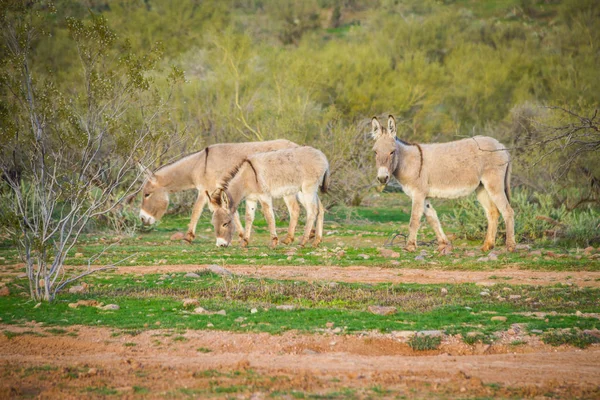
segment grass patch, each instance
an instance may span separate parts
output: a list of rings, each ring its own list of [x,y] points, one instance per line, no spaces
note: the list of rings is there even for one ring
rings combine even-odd
[[[133,347],[137,346],[137,344],[133,342],[128,342],[124,343],[124,346],[127,347]]]
[[[87,387],[83,390],[88,393],[104,396],[115,395],[119,392],[116,389],[105,386],[102,386],[98,387]]]
[[[3,332],[6,338],[10,340],[16,337],[20,336],[29,335],[41,337],[43,337],[46,335],[37,332],[31,331],[16,332],[4,330]]]
[[[409,339],[408,344],[412,349],[417,351],[434,350],[438,349],[440,345],[442,340],[441,336],[435,336],[423,335],[415,334]]]
[[[208,348],[204,347],[200,347],[196,349],[197,352],[204,353],[208,353],[212,352],[212,350]]]
[[[595,343],[600,343],[600,339],[592,335],[573,329],[568,330],[546,332],[540,339],[545,343],[553,346],[570,345],[580,348],[586,348]]]
[[[133,388],[134,393],[137,394],[148,394],[150,393],[149,389],[145,387],[139,386],[134,385]]]

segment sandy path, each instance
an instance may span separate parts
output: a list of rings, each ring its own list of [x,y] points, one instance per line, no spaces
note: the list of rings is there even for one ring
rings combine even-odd
[[[265,376],[287,377],[283,380],[274,380],[266,390],[287,389],[320,391],[344,387],[371,387],[375,385],[448,393],[467,391],[471,394],[489,394],[491,383],[520,390],[522,396],[537,395],[559,387],[571,395],[599,393],[600,375],[600,348],[596,347],[585,351],[562,347],[557,349],[538,343],[531,347],[522,347],[519,353],[507,353],[507,349],[500,347],[479,355],[457,355],[471,352],[471,347],[459,342],[445,343],[439,353],[415,353],[406,344],[387,337],[361,337],[354,335],[308,335],[291,332],[281,335],[203,331],[190,331],[184,334],[186,341],[176,341],[164,336],[167,331],[147,331],[135,336],[125,335],[113,337],[109,328],[70,327],[78,332],[78,337],[22,335],[8,340],[4,335],[0,336],[0,370],[5,378],[0,383],[0,397],[8,392],[26,394],[29,390],[51,397],[61,397],[65,392],[56,392],[56,384],[70,367],[84,372],[80,380],[67,379],[69,387],[77,393],[78,388],[110,383],[111,387],[130,389],[134,385],[150,387],[157,396],[179,387],[201,387],[207,383],[198,379],[198,373],[207,370],[231,371],[250,368]],[[12,371],[17,367],[51,365],[59,368],[51,381],[30,381]],[[0,325],[0,330],[45,332],[40,327],[26,328]],[[91,366],[100,372],[89,377],[84,374]],[[200,347],[211,349],[210,353],[200,353],[195,350]]]
[[[244,276],[288,280],[378,283],[385,282],[400,283],[438,284],[447,283],[471,283],[488,284],[501,283],[531,285],[554,285],[560,283],[566,283],[584,287],[600,287],[600,272],[582,271],[537,271],[514,269],[501,269],[486,271],[445,270],[425,269],[391,268],[356,266],[341,267],[335,266],[280,266],[228,265],[224,267],[235,274]],[[149,274],[153,273],[192,272],[206,268],[206,265],[162,265],[160,266],[125,266],[117,268],[117,272],[122,274],[135,273]]]

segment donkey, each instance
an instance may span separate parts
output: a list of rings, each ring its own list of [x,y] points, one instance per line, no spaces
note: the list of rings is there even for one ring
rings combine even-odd
[[[505,147],[494,138],[482,136],[477,136],[447,143],[421,144],[412,144],[397,138],[396,121],[390,114],[387,129],[381,126],[376,117],[372,117],[372,134],[375,141],[374,147],[377,169],[377,179],[383,184],[387,184],[392,174],[399,182],[403,190],[412,200],[412,208],[406,250],[415,252],[417,244],[417,233],[423,213],[436,234],[439,252],[445,254],[450,252],[451,244],[442,229],[436,212],[429,201],[430,198],[456,198],[466,196],[475,191],[478,199],[485,211],[488,222],[488,227],[482,250],[487,251],[495,247],[499,213],[501,213],[506,225],[506,246],[508,251],[514,251],[516,245],[514,233],[514,212],[510,205],[510,185],[511,163],[510,156]]]
[[[206,192],[213,212],[212,222],[215,229],[217,246],[227,247],[231,242],[233,231],[231,220],[243,198],[248,202],[260,202],[270,231],[272,248],[278,244],[275,222],[272,205],[273,198],[297,196],[307,212],[306,227],[299,245],[304,246],[308,240],[316,218],[316,231],[313,246],[318,246],[322,239],[323,231],[324,209],[317,194],[319,187],[325,194],[329,184],[329,165],[326,156],[320,151],[311,147],[300,147],[250,155],[231,171],[225,178],[218,189],[212,193]],[[291,210],[288,240],[293,237],[299,212],[299,208]],[[254,212],[247,214],[245,239],[249,241]]]
[[[203,150],[187,156],[173,163],[165,165],[154,172],[142,167],[147,175],[142,189],[143,197],[140,213],[140,217],[143,223],[152,224],[159,220],[167,210],[169,202],[169,193],[196,188],[198,192],[185,238],[190,243],[195,237],[196,226],[206,202],[205,191],[213,191],[217,188],[217,184],[232,167],[239,164],[248,156],[253,153],[273,151],[281,149],[298,147],[296,143],[281,139],[272,141],[258,142],[219,144],[208,146]],[[291,215],[299,206],[295,196],[285,197]],[[237,212],[233,218],[242,241],[244,232]],[[256,204],[248,204],[247,211],[253,213]]]

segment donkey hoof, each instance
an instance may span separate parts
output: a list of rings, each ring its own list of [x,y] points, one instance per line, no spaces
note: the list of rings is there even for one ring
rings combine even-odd
[[[271,239],[271,243],[270,246],[271,248],[275,248],[278,244],[278,239],[279,238],[275,237]]]
[[[406,245],[405,250],[409,252],[412,252],[416,251],[416,247],[417,248],[415,244],[407,244],[407,247]]]
[[[240,245],[242,248],[246,248],[247,247],[249,243],[248,239],[244,238],[240,238]]]
[[[452,250],[453,248],[451,244],[440,244],[438,247],[437,252],[438,250],[439,255],[448,255],[452,253]]]
[[[506,245],[507,252],[514,252],[516,249],[516,243],[510,243]]]
[[[493,249],[494,248],[494,244],[488,243],[483,243],[485,244],[481,247],[481,251],[486,252]]]
[[[195,234],[191,232],[187,232],[184,238],[182,239],[184,240],[189,243],[190,243],[194,240],[195,236]]]
[[[316,234],[316,233],[315,229],[312,229],[309,235],[309,239],[311,239],[315,238]]]
[[[287,245],[291,244],[294,240],[294,238],[289,236],[285,238],[282,242],[283,244]]]
[[[315,239],[312,244],[313,247],[315,248],[319,246],[322,241],[321,239]]]

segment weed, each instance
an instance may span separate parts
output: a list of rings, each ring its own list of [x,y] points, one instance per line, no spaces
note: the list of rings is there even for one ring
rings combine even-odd
[[[99,395],[104,396],[115,395],[119,392],[116,389],[107,387],[108,386],[102,386],[100,387],[87,387],[85,388],[85,392]]]
[[[171,340],[181,342],[186,342],[188,339],[185,337],[180,335],[175,337]]]
[[[518,346],[527,344],[527,341],[523,340],[514,340],[509,344],[512,346]]]
[[[600,343],[600,339],[592,335],[587,334],[578,330],[571,329],[567,330],[557,331],[557,330],[546,332],[540,339],[545,343],[554,346],[559,346],[565,344],[575,346],[581,348],[585,348],[595,343]]]
[[[204,347],[200,347],[196,349],[198,352],[203,353],[207,353],[212,352],[212,350],[208,348]]]
[[[59,328],[49,328],[44,330],[46,332],[57,335],[63,335],[67,333],[67,330]]]
[[[436,336],[422,335],[416,334],[409,339],[408,344],[413,350],[420,351],[429,350],[433,350],[437,349],[440,345],[442,340],[441,336]]]
[[[147,394],[150,392],[148,388],[140,386],[138,386],[134,385],[133,388],[134,393],[139,394]]]
[[[128,342],[124,343],[124,346],[127,347],[132,347],[137,346],[137,344],[133,342]]]

